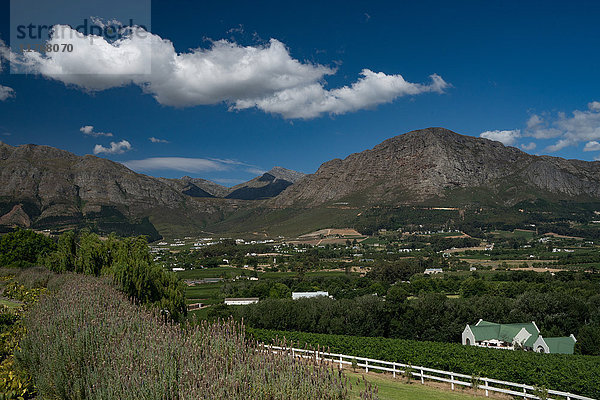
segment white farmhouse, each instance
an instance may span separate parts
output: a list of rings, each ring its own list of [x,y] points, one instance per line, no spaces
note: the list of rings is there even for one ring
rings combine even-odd
[[[429,268],[424,271],[424,274],[429,275],[435,274],[439,274],[443,273],[443,269],[441,268]]]
[[[329,297],[329,293],[326,291],[316,291],[312,292],[293,292],[292,295],[292,299],[295,300],[303,298],[313,298],[321,296],[328,297]]]
[[[259,298],[225,298],[224,302],[226,306],[227,305],[247,305],[257,303],[259,302]]]
[[[573,354],[576,340],[574,336],[564,337],[543,338],[535,322],[523,323],[501,324],[485,321],[481,319],[475,324],[466,326],[462,334],[462,344],[489,348],[513,350],[519,348],[526,350],[542,353],[550,353]]]

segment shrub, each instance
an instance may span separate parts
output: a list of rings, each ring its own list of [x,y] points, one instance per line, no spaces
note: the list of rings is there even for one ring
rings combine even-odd
[[[21,343],[21,350],[16,355],[18,363],[30,371],[41,398],[82,399],[187,399],[192,398],[215,399],[348,399],[347,382],[342,373],[324,365],[275,354],[246,339],[244,325],[231,320],[182,326],[169,322],[143,308],[137,307],[105,281],[83,275],[63,274],[58,278],[50,282],[48,294],[44,295],[24,320],[28,333]]]
[[[42,234],[38,234],[31,230],[19,230],[3,235],[0,239],[0,266],[11,266],[20,267],[29,266],[36,262],[39,257],[51,252],[55,247],[54,241]]]
[[[59,237],[57,249],[46,257],[45,262],[46,266],[53,271],[61,273],[66,272],[73,272],[96,276],[110,276],[122,291],[142,304],[146,304],[158,309],[175,321],[181,320],[186,313],[184,290],[184,285],[172,272],[166,271],[159,265],[154,263],[145,237],[135,237],[120,239],[111,234],[106,240],[101,240],[97,235],[84,230],[77,234],[70,232],[66,232]]]

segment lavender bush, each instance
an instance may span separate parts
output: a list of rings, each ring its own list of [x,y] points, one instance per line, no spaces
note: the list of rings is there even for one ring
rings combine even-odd
[[[345,399],[349,397],[349,384],[341,372],[320,363],[295,359],[287,355],[274,354],[246,339],[244,326],[232,320],[184,326],[165,321],[163,317],[133,304],[122,294],[105,281],[89,276],[64,274],[50,280],[48,294],[44,295],[24,320],[27,333],[16,356],[19,364],[28,370],[42,398],[71,399],[279,399]]]

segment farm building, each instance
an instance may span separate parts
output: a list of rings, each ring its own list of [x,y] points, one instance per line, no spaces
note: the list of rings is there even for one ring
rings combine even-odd
[[[225,298],[224,303],[227,305],[247,305],[259,302],[259,298]]]
[[[556,337],[544,338],[540,335],[534,344],[533,348],[535,352],[544,353],[572,354],[573,354],[574,350],[574,346],[577,341],[573,334],[568,337]]]
[[[313,292],[293,292],[292,295],[292,299],[297,300],[297,299],[306,298],[312,298],[322,296],[329,297],[329,293],[326,291],[317,291]]]
[[[443,273],[443,269],[441,268],[429,268],[424,271],[424,274],[430,275],[435,274],[439,274]]]
[[[475,324],[466,326],[462,334],[462,341],[463,345],[472,345],[482,347],[513,350],[517,348],[542,353],[550,353],[573,354],[576,341],[575,336],[563,337],[543,338],[538,328],[534,322],[506,324],[501,324],[480,320]]]
[[[187,310],[190,311],[202,309],[205,306],[201,303],[192,303],[187,305]]]

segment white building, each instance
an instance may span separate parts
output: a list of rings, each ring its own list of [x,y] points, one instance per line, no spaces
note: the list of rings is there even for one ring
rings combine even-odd
[[[227,305],[247,305],[257,303],[259,302],[259,298],[225,298],[224,302],[226,306]]]
[[[430,275],[435,274],[439,274],[443,273],[443,272],[442,268],[429,268],[424,271],[424,274]]]
[[[314,292],[293,292],[292,295],[292,299],[297,300],[297,299],[306,298],[313,298],[321,296],[328,297],[329,297],[329,293],[326,291],[316,291]]]
[[[576,339],[572,334],[568,337],[553,337],[543,338],[537,326],[533,321],[528,323],[497,324],[480,319],[475,325],[467,325],[462,334],[462,344],[488,348],[513,350],[520,349],[542,353],[546,353],[573,354]]]

